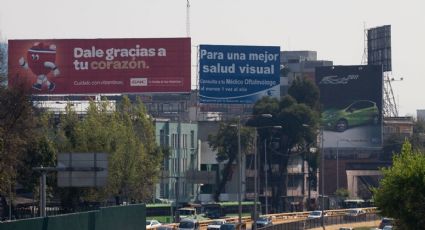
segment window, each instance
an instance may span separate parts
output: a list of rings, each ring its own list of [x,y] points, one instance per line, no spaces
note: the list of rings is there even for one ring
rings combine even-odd
[[[183,148],[185,148],[186,150],[187,146],[187,141],[188,137],[187,139],[187,134],[183,134],[182,142]]]
[[[167,146],[165,131],[166,130],[161,129],[160,132],[160,146],[164,147]]]
[[[171,147],[175,149],[179,148],[178,147],[178,135],[176,134],[172,134],[172,140]]]
[[[191,149],[195,148],[195,132],[196,131],[192,130],[190,132],[190,148],[193,148]]]

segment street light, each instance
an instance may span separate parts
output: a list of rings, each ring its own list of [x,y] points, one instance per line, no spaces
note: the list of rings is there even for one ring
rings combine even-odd
[[[258,169],[257,156],[258,152],[257,143],[257,134],[259,129],[270,128],[275,128],[280,129],[283,127],[281,126],[264,126],[260,127],[254,127],[255,129],[254,141],[255,145],[254,164],[254,194],[255,198],[254,205],[254,218],[253,225],[252,229],[255,230],[257,229],[255,222],[257,218],[257,212],[258,192],[258,181],[257,183],[258,177]],[[266,197],[266,201],[267,203],[267,199]],[[266,203],[266,207],[267,209],[267,205]],[[267,177],[266,180],[267,182]]]
[[[243,167],[242,163],[241,144],[241,115],[238,115],[238,122],[236,126],[235,125],[231,125],[229,126],[236,127],[237,127],[238,131],[238,183],[237,187],[238,193],[238,223],[241,224],[242,222],[242,196],[241,192],[242,188],[242,167]],[[257,117],[270,118],[273,116],[270,114],[261,114],[257,115],[251,115],[245,116],[246,118]],[[256,201],[254,207],[255,205],[255,212],[256,210]]]
[[[321,180],[322,184],[321,188],[322,192],[322,203],[321,208],[322,214],[321,219],[321,223],[323,230],[325,230],[324,219],[324,193],[325,195],[324,186],[324,164],[325,160],[324,153],[324,128],[322,127],[320,127],[321,143]]]

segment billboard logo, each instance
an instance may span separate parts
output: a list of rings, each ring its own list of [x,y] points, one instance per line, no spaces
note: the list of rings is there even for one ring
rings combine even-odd
[[[148,84],[147,78],[131,78],[130,81],[130,86],[147,86]]]
[[[351,80],[355,80],[359,79],[359,75],[352,74],[345,77],[340,77],[336,75],[327,76],[323,77],[319,84],[332,84],[336,85],[341,84],[349,84],[347,83]]]

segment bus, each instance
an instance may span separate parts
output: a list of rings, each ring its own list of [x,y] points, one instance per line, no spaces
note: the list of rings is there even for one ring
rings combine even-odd
[[[342,206],[347,209],[352,208],[356,208],[373,207],[374,205],[374,204],[372,200],[368,200],[366,201],[362,199],[346,199],[345,201],[344,199]]]

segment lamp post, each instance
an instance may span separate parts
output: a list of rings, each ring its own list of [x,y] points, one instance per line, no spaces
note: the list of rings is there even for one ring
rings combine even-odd
[[[263,126],[259,127],[254,127],[255,129],[254,142],[255,146],[254,163],[254,199],[255,197],[254,206],[254,218],[252,230],[257,230],[257,228],[255,222],[257,218],[257,213],[258,193],[258,169],[257,156],[258,152],[257,143],[257,134],[259,129],[270,128],[275,128],[279,129],[283,127],[281,126]],[[265,114],[264,114],[262,115],[267,115]],[[267,177],[266,180],[267,182]]]
[[[238,157],[237,155],[238,163],[238,175],[237,179],[238,179],[237,185],[237,189],[238,195],[237,194],[238,202],[238,223],[241,224],[242,222],[242,202],[241,204],[242,196],[241,192],[242,188],[242,163],[241,144],[241,117],[239,114],[238,118],[238,122],[237,125],[231,125],[229,126],[236,127],[237,127],[238,143]]]
[[[241,224],[242,222],[242,206],[241,202],[242,198],[241,192],[242,188],[242,167],[243,167],[242,163],[241,144],[241,121],[240,123],[241,118],[239,114],[238,119],[238,187],[237,185],[238,193],[238,223]]]
[[[324,134],[323,127],[320,127],[321,143],[321,181],[322,189],[321,187],[322,193],[322,202],[321,209],[322,213],[321,218],[321,224],[323,229],[325,230],[324,219],[324,193],[325,195],[324,186],[324,164],[325,160],[324,153]]]
[[[336,172],[337,170],[336,175],[336,190],[340,189],[339,188],[339,143],[341,140],[342,139],[338,139],[337,142],[336,160]]]
[[[242,222],[242,175],[243,161],[241,151],[241,115],[238,115],[238,122],[236,126],[238,131],[238,182],[237,186],[238,194],[238,223],[241,224]],[[261,115],[257,115],[258,116],[266,118],[270,118],[273,116],[270,114],[259,114]],[[254,210],[255,216],[256,214],[256,208],[257,200],[255,200]],[[256,185],[256,181],[257,175],[255,175],[255,192],[257,187]],[[247,118],[252,117],[256,117],[256,115],[248,115],[250,116],[246,116]],[[255,155],[255,170],[256,168],[256,153]],[[256,146],[256,133],[255,135],[255,148]],[[235,125],[231,125],[229,126],[235,127]],[[257,192],[254,193],[257,194]]]
[[[265,182],[265,213],[267,216],[268,212],[268,178],[267,174],[268,172],[267,152],[267,139],[265,139],[264,144],[264,156],[265,160],[264,164]]]

